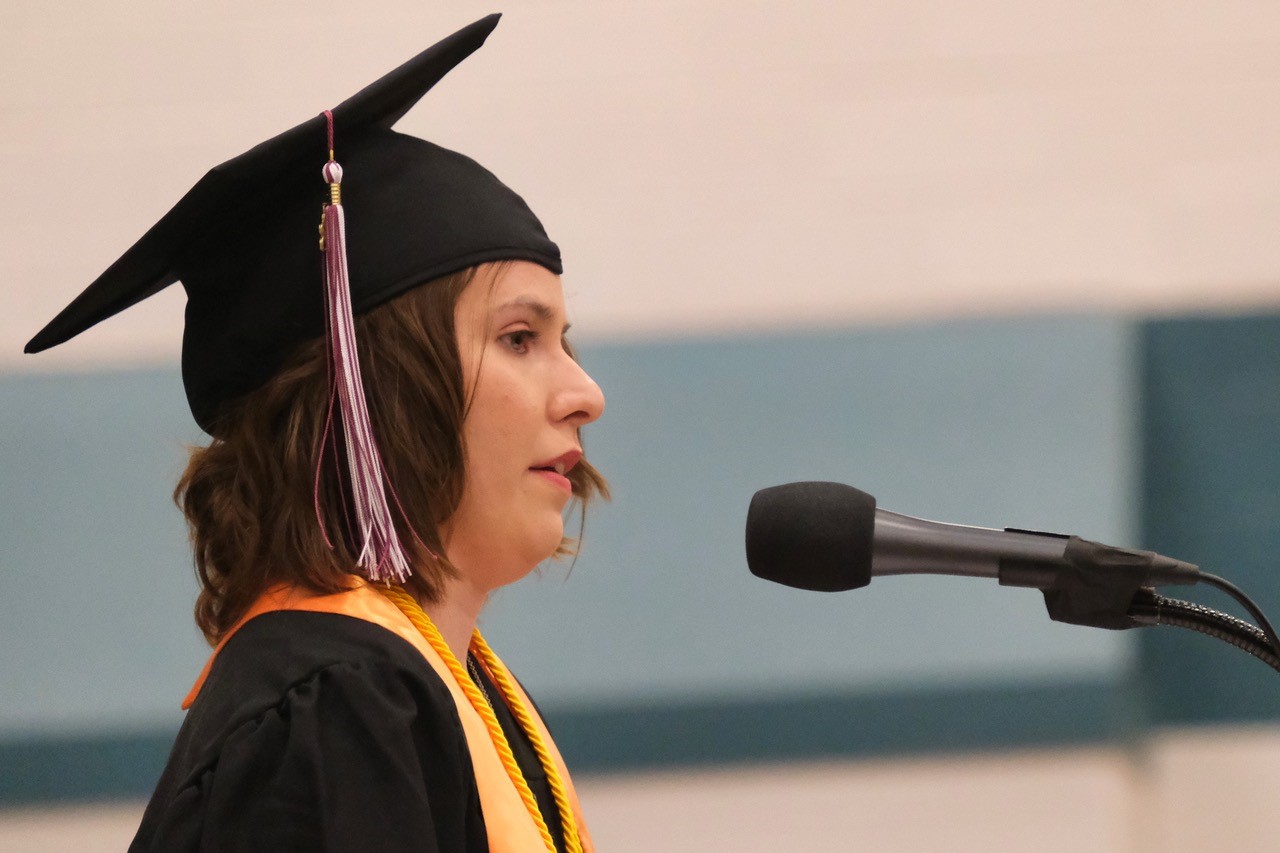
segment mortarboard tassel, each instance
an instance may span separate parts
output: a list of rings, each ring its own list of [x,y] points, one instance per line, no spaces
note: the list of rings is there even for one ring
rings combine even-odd
[[[323,176],[330,189],[330,201],[324,208],[322,226],[322,245],[325,263],[326,331],[330,358],[331,408],[337,402],[353,501],[351,527],[358,553],[357,566],[370,581],[404,583],[411,574],[407,556],[396,532],[384,482],[384,471],[366,404],[357,350],[346,251],[344,210],[341,201],[342,168],[334,159],[334,133],[332,112],[325,110],[328,126],[329,160],[323,168]]]

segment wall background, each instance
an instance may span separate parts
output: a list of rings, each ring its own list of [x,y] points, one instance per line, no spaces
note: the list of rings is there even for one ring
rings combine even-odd
[[[584,362],[609,394],[609,411],[587,438],[617,497],[589,519],[585,551],[566,581],[560,566],[497,597],[485,630],[548,710],[577,766],[604,773],[583,786],[610,850],[750,847],[797,825],[743,820],[761,796],[814,830],[878,849],[921,849],[931,828],[984,849],[1025,849],[1028,839],[1069,838],[1076,849],[1137,850],[1172,825],[1182,840],[1226,832],[1241,849],[1263,849],[1260,816],[1275,791],[1277,699],[1265,668],[1203,638],[1090,631],[1049,623],[1036,594],[969,581],[884,579],[855,594],[820,597],[769,586],[746,574],[740,535],[749,494],[761,486],[808,477],[852,482],[900,512],[964,523],[1054,529],[1199,559],[1241,584],[1270,611],[1280,592],[1270,567],[1280,460],[1269,439],[1277,411],[1280,123],[1269,109],[1280,74],[1280,11],[1262,2],[1085,4],[736,4],[542,2],[511,9],[487,46],[443,81],[399,127],[472,154],[524,194],[566,252],[566,288]],[[47,355],[21,356],[21,344],[159,217],[208,168],[338,100],[489,7],[385,2],[376,6],[126,3],[75,10],[18,1],[3,9],[10,43],[0,62],[0,150],[9,175],[0,221],[6,311],[0,314],[0,680],[0,839],[36,850],[74,830],[82,850],[127,838],[180,717],[175,708],[206,654],[188,618],[194,591],[181,523],[167,498],[194,429],[176,375],[183,298],[176,287]],[[1017,791],[1028,799],[1014,814],[920,806]],[[1064,825],[1046,804],[1067,796],[1099,807]],[[1213,778],[1212,767],[1253,782],[1246,796]],[[655,829],[638,802],[664,814],[691,813]],[[122,806],[51,806],[125,798]]]

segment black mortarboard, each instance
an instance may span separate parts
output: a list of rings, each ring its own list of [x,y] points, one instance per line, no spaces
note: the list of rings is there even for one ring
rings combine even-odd
[[[325,333],[324,260],[316,245],[321,206],[330,198],[320,172],[330,155],[325,115],[319,115],[210,170],[160,221],[25,346],[30,354],[59,344],[180,280],[188,295],[182,357],[184,385],[195,420],[213,434],[221,405],[265,383],[298,344]],[[493,14],[452,34],[331,110],[341,162],[348,177],[341,194],[348,221],[346,245],[353,313],[361,314],[426,281],[483,262],[507,259],[530,260],[560,274],[560,252],[523,200],[473,160],[423,140],[397,133],[390,128],[446,73],[481,46],[500,18]]]

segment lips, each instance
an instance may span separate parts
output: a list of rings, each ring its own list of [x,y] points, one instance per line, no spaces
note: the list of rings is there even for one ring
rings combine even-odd
[[[582,450],[574,449],[559,456],[529,467],[534,470],[544,470],[553,471],[561,476],[566,475],[582,458]]]
[[[568,472],[582,459],[582,452],[576,448],[559,456],[530,467],[532,473],[545,479],[567,493],[572,493],[572,485],[567,476]]]

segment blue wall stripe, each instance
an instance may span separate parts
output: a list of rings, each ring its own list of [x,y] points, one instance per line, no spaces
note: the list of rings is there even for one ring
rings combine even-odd
[[[539,690],[569,761],[584,771],[1129,741],[1155,725],[1280,719],[1280,695],[1270,672],[1238,651],[1199,636],[1162,628],[1113,634],[1047,624],[1038,596],[963,582],[879,583],[855,596],[812,599],[750,582],[740,564],[740,513],[727,496],[747,497],[755,483],[823,474],[871,488],[892,508],[964,522],[1053,526],[1128,545],[1118,510],[1142,498],[1141,545],[1197,562],[1241,584],[1275,617],[1280,594],[1280,348],[1280,316],[1177,320],[1137,324],[1137,348],[1128,349],[1130,327],[1086,317],[722,343],[602,348],[584,354],[613,393],[616,427],[592,434],[592,447],[618,485],[619,499],[595,518],[572,583],[523,584],[496,604],[492,632],[517,670]],[[147,795],[160,770],[172,737],[172,700],[183,693],[204,652],[190,631],[188,557],[167,494],[188,425],[169,372],[141,372],[117,377],[7,378],[2,387],[27,403],[0,411],[0,473],[31,488],[6,491],[3,566],[12,578],[51,558],[63,568],[38,585],[14,585],[0,603],[0,624],[15,652],[1,664],[10,684],[26,685],[0,702],[0,805]],[[798,637],[807,649],[823,636],[830,659],[805,672],[774,637]],[[1132,411],[1141,439],[1141,478],[1131,481],[1121,471],[1132,459],[1123,415]],[[1137,672],[1105,639],[1138,641]],[[904,627],[904,614],[932,613],[925,637]],[[673,492],[656,458],[692,485]],[[1045,497],[1028,481],[1062,483],[1067,473],[1077,477]],[[63,738],[54,729],[83,727],[91,710],[90,735]],[[792,440],[795,412],[805,413],[805,440]],[[767,636],[736,637],[745,626],[773,625]],[[572,679],[563,674],[563,653],[583,662]],[[131,720],[149,729],[130,736],[110,733]],[[835,657],[856,659],[864,669],[839,672]],[[1197,598],[1226,610],[1232,606],[1210,592]],[[706,635],[691,643],[684,626],[700,626]],[[79,632],[69,637],[65,619],[74,611]],[[176,438],[157,449],[156,431]],[[46,618],[56,600],[62,623]],[[826,370],[797,381],[814,364]]]
[[[68,737],[44,736],[0,742],[0,808],[41,803],[91,801],[147,797],[154,787],[167,758],[175,732],[170,729],[152,732],[128,734],[103,734]]]
[[[958,578],[886,578],[847,596],[808,594],[755,579],[746,570],[742,533],[748,499],[760,487],[797,479],[833,479],[856,484],[895,510],[957,522],[1067,530],[1104,541],[1130,542],[1131,324],[1117,317],[1024,317],[888,328],[736,335],[727,339],[584,345],[582,360],[610,395],[608,413],[586,434],[588,451],[614,485],[614,501],[591,509],[584,550],[566,584],[563,564],[501,593],[483,615],[486,635],[545,703],[582,706],[718,696],[877,690],[891,685],[1114,677],[1130,668],[1126,636],[1052,624],[1035,593]],[[0,482],[14,485],[0,490],[0,569],[11,582],[0,597],[0,681],[16,688],[0,692],[0,736],[172,726],[179,720],[177,705],[209,653],[191,624],[195,585],[182,519],[169,498],[188,441],[196,439],[175,367],[90,375],[0,376]]]
[[[924,753],[954,752],[1072,744],[1129,742],[1140,731],[1141,715],[1135,692],[1123,682],[1091,679],[1037,684],[968,685],[842,695],[831,693],[731,701],[705,701],[614,710],[581,710],[549,714],[550,723],[569,763],[577,770],[610,772],[678,766],[787,761],[824,758],[853,758]]]
[[[795,479],[826,478],[854,483],[900,511],[967,523],[1067,529],[1107,541],[1128,541],[1132,325],[1118,317],[1025,317],[928,325],[582,347],[583,360],[610,396],[609,412],[587,435],[591,456],[613,480],[615,501],[592,512],[584,552],[567,584],[560,566],[499,595],[483,621],[490,639],[549,709],[575,764],[594,770],[1091,740],[1112,735],[1112,686],[1130,671],[1127,637],[1052,624],[1036,594],[963,579],[893,578],[841,597],[807,594],[760,581],[747,574],[741,537],[747,501],[755,488]],[[191,628],[192,576],[182,523],[168,498],[188,440],[198,439],[185,409],[176,367],[95,375],[0,378],[0,480],[25,486],[0,491],[0,567],[12,578],[40,575],[39,583],[13,583],[0,598],[1,681],[22,687],[0,695],[0,774],[6,802],[144,795],[160,769],[177,707],[208,652]]]
[[[1140,731],[1141,717],[1135,694],[1124,682],[1091,679],[1050,683],[1013,683],[981,686],[929,687],[874,693],[821,693],[765,699],[715,700],[609,708],[546,708],[546,716],[569,765],[578,773],[614,773],[643,769],[946,752],[1128,742]],[[0,806],[148,797],[166,760],[174,732],[163,730],[136,734],[38,738],[0,742]]]

